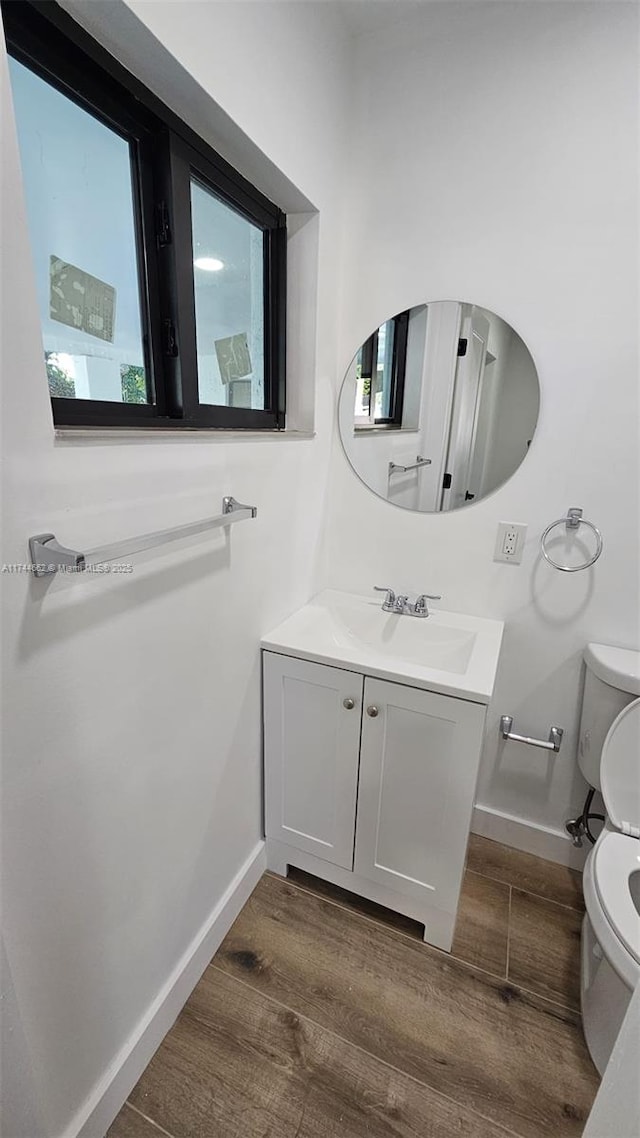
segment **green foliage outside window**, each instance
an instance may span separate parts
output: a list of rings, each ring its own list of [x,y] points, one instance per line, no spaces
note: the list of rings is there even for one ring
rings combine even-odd
[[[131,404],[147,404],[147,392],[144,368],[139,366],[131,365],[122,365],[120,370],[121,378],[123,402]]]
[[[362,389],[363,397],[366,401],[370,396],[371,390],[371,377],[364,378]],[[360,358],[359,358],[356,365],[356,380],[359,381],[362,377],[362,363]]]
[[[54,352],[45,352],[45,360],[49,389],[52,397],[65,398],[75,398],[75,385],[73,380],[65,370],[59,366],[57,354]]]

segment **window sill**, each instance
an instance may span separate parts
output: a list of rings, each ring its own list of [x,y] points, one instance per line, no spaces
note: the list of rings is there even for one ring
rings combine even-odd
[[[377,434],[384,434],[389,433],[407,435],[418,435],[420,432],[418,427],[405,427],[389,426],[385,424],[371,427],[354,427],[354,433],[356,438],[361,435],[365,436]]]
[[[217,428],[150,428],[146,429],[132,428],[90,428],[56,427],[54,431],[55,441],[66,444],[76,442],[85,444],[89,441],[132,442],[137,443],[143,441],[154,442],[165,441],[235,443],[243,441],[256,442],[265,442],[302,441],[315,439],[316,431],[288,430],[258,431]]]

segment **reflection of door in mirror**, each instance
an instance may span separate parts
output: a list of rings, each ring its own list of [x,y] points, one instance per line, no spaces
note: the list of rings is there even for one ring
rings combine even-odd
[[[449,301],[428,304],[428,334],[425,353],[425,377],[420,420],[424,432],[423,453],[432,457],[432,466],[422,475],[418,509],[425,511],[452,510],[486,496],[507,480],[524,459],[535,429],[539,405],[539,389],[535,367],[527,347],[515,331],[500,317],[485,308]]]
[[[489,312],[490,326],[489,346],[480,397],[470,476],[471,488],[478,497],[483,497],[497,489],[513,474],[525,457],[536,427],[539,408],[539,389],[534,363],[526,346],[518,334],[503,319]]]
[[[442,485],[441,509],[446,510],[459,507],[476,496],[471,488],[470,477],[473,454],[473,446],[477,432],[478,416],[489,334],[489,321],[475,306],[462,305],[462,316],[457,349],[457,356],[445,474]]]

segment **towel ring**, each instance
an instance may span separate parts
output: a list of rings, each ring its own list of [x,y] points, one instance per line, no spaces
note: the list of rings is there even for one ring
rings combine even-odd
[[[577,572],[588,568],[596,562],[602,553],[603,541],[600,530],[591,522],[582,517],[583,511],[579,508],[569,508],[567,516],[556,520],[547,527],[541,537],[541,548],[544,557],[549,564],[556,569],[563,572]],[[571,566],[560,564],[553,560],[546,548],[546,541],[551,531],[557,526],[566,524],[567,530],[576,530],[582,525],[589,527],[595,535],[597,544],[595,553],[588,561],[576,566]]]

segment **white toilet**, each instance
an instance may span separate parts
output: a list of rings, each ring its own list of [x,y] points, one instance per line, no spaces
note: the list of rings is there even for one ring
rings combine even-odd
[[[583,881],[586,908],[582,936],[581,995],[584,1033],[593,1060],[600,1073],[604,1072],[635,986],[640,980],[640,698],[624,707],[612,724],[603,744],[598,776],[607,814],[605,825],[587,860]]]
[[[582,774],[590,786],[581,814],[576,818],[568,819],[565,826],[575,845],[581,847],[585,837],[592,843],[596,841],[591,828],[591,820],[604,820],[603,815],[590,811],[595,792],[601,790],[600,767],[602,750],[606,736],[615,718],[624,707],[640,694],[640,651],[621,648],[590,642],[583,653],[586,669],[578,749],[578,761]]]

